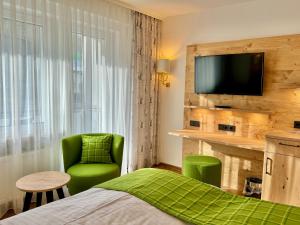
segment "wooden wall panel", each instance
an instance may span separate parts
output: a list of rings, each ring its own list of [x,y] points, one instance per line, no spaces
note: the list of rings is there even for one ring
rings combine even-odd
[[[284,36],[234,41],[191,45],[187,47],[185,90],[185,105],[212,107],[215,105],[229,105],[235,108],[249,110],[254,110],[271,111],[271,115],[249,112],[215,111],[203,109],[193,109],[185,108],[184,117],[184,128],[193,129],[198,129],[209,132],[218,132],[218,124],[221,123],[236,125],[236,133],[227,132],[228,135],[233,135],[260,139],[264,139],[265,133],[271,130],[288,130],[293,129],[293,120],[300,120],[300,35],[290,35]],[[265,52],[264,96],[208,95],[204,94],[198,95],[194,93],[194,57],[200,55],[212,55],[238,53],[247,53],[250,52]],[[263,157],[261,153],[240,149],[231,150],[235,152],[243,151],[252,156],[250,158],[245,155],[238,157],[228,153],[228,147],[222,146],[213,146],[194,140],[193,141],[185,139],[183,143],[183,157],[187,154],[203,154],[214,155],[222,160],[223,164],[223,171],[222,184],[224,188],[236,189],[240,193],[246,176],[253,175],[261,177],[262,173],[262,163]],[[194,128],[189,126],[189,121],[193,119],[201,121],[201,128]]]

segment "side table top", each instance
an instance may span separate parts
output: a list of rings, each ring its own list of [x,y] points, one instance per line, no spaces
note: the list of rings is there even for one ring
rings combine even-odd
[[[62,172],[56,171],[43,171],[45,172],[40,172],[31,174],[23,177],[19,179],[16,183],[16,186],[19,190],[27,192],[44,192],[54,190],[62,187],[67,184],[70,180],[71,176],[67,174]]]

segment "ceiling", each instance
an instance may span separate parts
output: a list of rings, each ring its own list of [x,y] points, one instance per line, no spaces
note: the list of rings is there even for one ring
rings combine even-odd
[[[254,0],[117,0],[122,4],[130,8],[160,19],[163,19],[167,17],[186,14],[191,13],[199,12],[199,11],[211,8],[220,7],[228,5],[241,3],[250,1]]]

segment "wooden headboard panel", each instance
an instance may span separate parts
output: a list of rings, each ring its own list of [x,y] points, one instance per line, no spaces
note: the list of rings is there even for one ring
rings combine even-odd
[[[221,122],[225,122],[237,125],[237,132],[233,135],[255,137],[259,139],[263,138],[266,131],[272,129],[280,129],[285,130],[293,128],[293,120],[300,120],[300,35],[290,35],[288,36],[283,36],[224,42],[191,45],[187,47],[186,75],[185,86],[185,105],[206,106],[212,107],[215,105],[229,105],[235,108],[260,111],[271,111],[272,113],[268,116],[261,114],[254,115],[249,113],[242,112],[224,113],[217,113],[205,110],[193,110],[185,109],[184,126],[189,129],[189,119],[198,119],[203,122],[202,130],[209,131],[217,131],[217,123]],[[240,53],[245,53],[249,52],[265,52],[264,89],[263,96],[211,95],[202,94],[198,95],[194,93],[194,57],[198,55],[210,55]]]
[[[186,75],[185,84],[185,106],[197,106],[212,107],[215,105],[229,105],[235,108],[247,110],[245,111],[219,111],[197,108],[185,107],[184,114],[184,128],[193,129],[198,129],[209,132],[218,132],[218,123],[236,125],[236,132],[224,132],[228,135],[233,135],[260,139],[264,139],[264,134],[268,131],[275,129],[287,130],[292,129],[294,120],[300,120],[300,35],[283,36],[235,41],[191,45],[187,47]],[[194,57],[198,55],[209,55],[239,53],[245,53],[248,52],[265,52],[264,91],[263,96],[206,95],[198,95],[194,93]],[[242,191],[245,177],[252,176],[256,176],[261,177],[263,168],[263,152],[249,151],[228,146],[216,145],[185,138],[183,140],[183,156],[190,154],[196,154],[213,155],[222,161],[222,187],[228,189],[236,191],[239,193]],[[201,124],[200,128],[191,127],[189,121],[192,119],[199,120]],[[271,114],[259,113],[271,111]]]

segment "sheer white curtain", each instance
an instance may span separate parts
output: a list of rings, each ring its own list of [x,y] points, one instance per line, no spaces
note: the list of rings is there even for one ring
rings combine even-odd
[[[65,3],[69,10],[69,16],[71,20],[72,45],[73,67],[72,89],[71,104],[72,102],[71,129],[71,133],[96,132],[104,132],[122,134],[125,138],[125,144],[123,158],[123,166],[122,171],[126,172],[129,160],[128,153],[132,147],[132,132],[133,82],[134,82],[131,65],[133,29],[133,19],[131,10],[120,7],[105,1],[93,0],[86,1],[68,0],[63,3]]]
[[[0,217],[8,208],[21,209],[23,198],[22,193],[16,190],[15,185],[16,180],[22,176],[29,173],[44,170],[60,170],[60,138],[74,133],[93,132],[112,132],[124,135],[126,140],[125,153],[131,148],[132,90],[131,57],[132,33],[132,20],[131,11],[101,0],[0,0]],[[123,166],[127,166],[127,154],[125,154]]]

